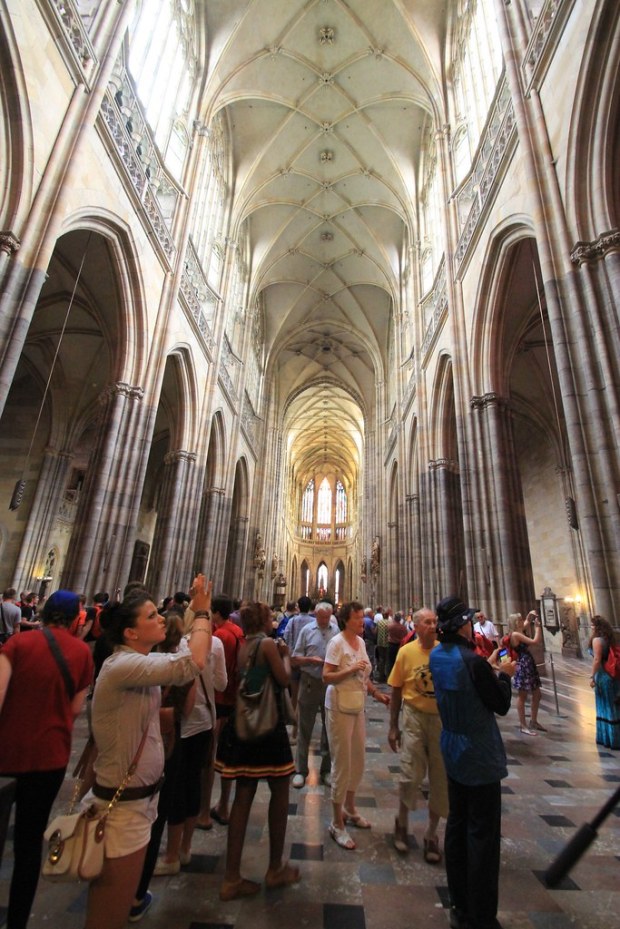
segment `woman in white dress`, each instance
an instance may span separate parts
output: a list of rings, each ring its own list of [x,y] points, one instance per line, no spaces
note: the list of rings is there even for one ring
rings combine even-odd
[[[364,609],[360,603],[353,601],[342,606],[337,617],[341,631],[328,642],[322,680],[328,685],[326,693],[327,726],[332,764],[331,779],[332,821],[328,830],[335,842],[344,849],[353,850],[357,846],[345,828],[348,823],[358,828],[367,829],[371,824],[356,810],[355,793],[363,776],[365,755],[365,698],[367,693],[385,705],[389,705],[389,697],[378,690],[370,679],[371,665],[363,639]]]

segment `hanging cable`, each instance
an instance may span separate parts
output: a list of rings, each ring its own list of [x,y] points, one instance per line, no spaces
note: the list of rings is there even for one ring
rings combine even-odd
[[[28,467],[37,431],[43,412],[44,407],[62,342],[72,307],[90,243],[92,232],[89,232],[81,262],[78,271],[56,348],[43,394],[38,414],[33,431],[31,441],[22,471],[22,476],[16,483],[9,506],[9,510],[16,510],[22,503],[26,485],[25,477]]]

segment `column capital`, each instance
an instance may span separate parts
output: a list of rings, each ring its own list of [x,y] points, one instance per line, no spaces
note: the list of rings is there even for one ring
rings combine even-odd
[[[137,386],[133,386],[125,382],[117,382],[110,385],[102,391],[99,397],[99,402],[104,404],[111,398],[118,396],[122,396],[128,399],[137,400],[141,401],[144,397],[144,391],[142,387]]]
[[[484,409],[493,406],[502,407],[508,409],[509,407],[509,402],[504,398],[494,392],[489,392],[481,396],[475,395],[470,399],[470,407],[473,409]]]
[[[182,460],[191,462],[195,462],[196,458],[196,453],[180,449],[168,451],[164,457],[164,464],[172,464]]]
[[[0,231],[0,252],[4,252],[8,255],[15,254],[20,249],[21,243],[20,239],[11,231],[8,230],[4,231]]]
[[[449,470],[455,472],[459,472],[458,463],[456,460],[447,458],[441,458],[434,460],[430,460],[428,464],[429,471],[444,470]]]
[[[620,229],[615,229],[601,233],[596,240],[590,242],[582,241],[578,241],[570,252],[570,259],[573,264],[579,266],[585,263],[599,260],[605,257],[610,253],[616,251],[620,251]]]

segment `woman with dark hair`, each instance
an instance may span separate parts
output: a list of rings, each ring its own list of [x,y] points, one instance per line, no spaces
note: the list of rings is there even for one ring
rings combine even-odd
[[[355,793],[363,776],[365,755],[365,697],[368,692],[376,701],[389,705],[389,697],[378,690],[370,679],[372,668],[363,639],[364,611],[362,604],[354,601],[342,605],[338,615],[338,621],[341,632],[331,639],[327,647],[322,680],[328,685],[326,693],[327,726],[332,765],[331,777],[332,821],[329,827],[330,835],[339,846],[347,850],[354,850],[356,845],[346,829],[347,822],[360,829],[367,829],[372,826],[355,808]]]
[[[599,615],[594,615],[591,621],[592,633],[589,646],[593,659],[590,685],[595,691],[596,721],[596,743],[614,749],[620,749],[620,707],[618,703],[620,692],[617,679],[609,675],[604,668],[611,647],[617,644],[615,634],[609,622]]]
[[[103,663],[94,692],[92,711],[92,728],[99,753],[94,766],[96,781],[83,803],[94,803],[104,810],[117,791],[137,755],[136,769],[120,799],[107,817],[105,835],[105,859],[102,875],[90,884],[85,929],[122,929],[126,922],[141,873],[153,823],[157,816],[158,796],[164,764],[164,755],[159,716],[162,686],[181,686],[193,680],[205,665],[211,644],[210,602],[211,589],[201,574],[194,581],[191,608],[194,614],[194,622],[189,642],[189,652],[163,653],[152,652],[166,637],[165,622],[147,591],[136,591],[119,603],[107,605],[101,626],[114,648],[112,655]]]
[[[93,676],[93,663],[89,647],[69,633],[69,628],[79,611],[78,595],[61,590],[51,595],[45,604],[42,615],[44,629],[27,635],[13,635],[5,645],[0,656],[0,773],[16,780],[14,840],[14,865],[9,897],[7,929],[25,929],[37,887],[41,864],[42,840],[51,808],[63,781],[70,753],[73,724],[82,707]]]
[[[276,888],[294,883],[300,879],[299,869],[282,860],[288,819],[289,779],[295,769],[280,699],[278,721],[274,730],[256,742],[241,741],[236,734],[234,715],[228,717],[219,740],[215,767],[223,779],[236,779],[236,790],[229,821],[225,875],[220,890],[220,899],[225,901],[256,894],[260,889],[260,883],[242,878],[240,868],[247,823],[259,780],[266,777],[271,795],[268,816],[269,838],[269,865],[265,877],[266,888]],[[239,656],[239,671],[242,676],[252,665],[252,670],[273,677],[278,693],[288,685],[290,677],[288,649],[284,641],[271,638],[271,611],[265,603],[253,602],[241,607],[240,618],[246,639]]]
[[[517,691],[517,708],[521,733],[531,736],[537,736],[537,731],[546,732],[546,728],[538,722],[538,713],[541,696],[541,682],[534,658],[530,651],[530,646],[540,644],[542,640],[542,632],[540,619],[535,611],[530,611],[524,620],[521,613],[512,614],[508,617],[511,630],[509,641],[511,649],[517,654],[517,665],[513,680],[513,686]],[[526,700],[528,692],[531,696],[531,716],[529,728],[526,721]],[[535,630],[534,635],[530,636],[532,622]]]

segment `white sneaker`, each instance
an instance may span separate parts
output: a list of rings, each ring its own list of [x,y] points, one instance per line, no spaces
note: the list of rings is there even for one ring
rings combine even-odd
[[[170,862],[161,856],[157,861],[153,873],[154,876],[162,876],[175,875],[180,872],[181,864],[180,860]]]
[[[306,778],[304,775],[298,773],[293,776],[292,784],[293,788],[300,789],[304,787]]]
[[[520,732],[527,735],[536,737],[537,736],[537,732],[530,729],[526,727],[520,727]]]

